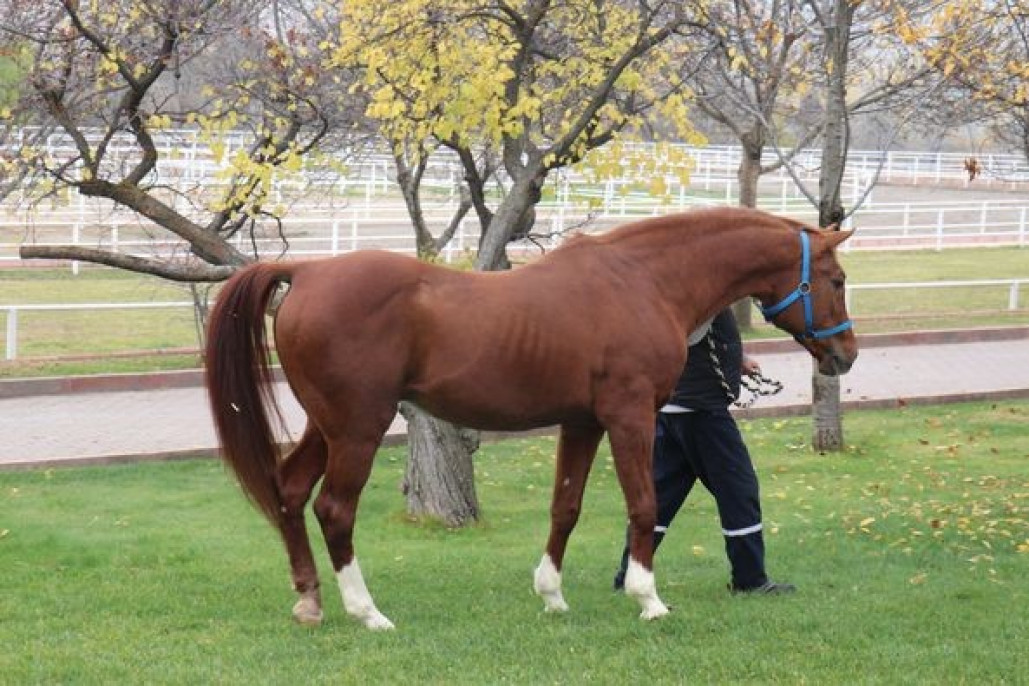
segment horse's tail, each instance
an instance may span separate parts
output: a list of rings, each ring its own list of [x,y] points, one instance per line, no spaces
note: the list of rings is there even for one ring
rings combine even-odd
[[[208,394],[223,459],[233,469],[245,494],[275,524],[280,518],[281,504],[276,475],[279,452],[270,415],[272,410],[279,424],[283,423],[281,412],[275,400],[272,383],[271,356],[265,332],[265,316],[271,299],[279,285],[290,280],[292,266],[280,264],[259,264],[240,269],[223,287],[209,316],[205,357]]]

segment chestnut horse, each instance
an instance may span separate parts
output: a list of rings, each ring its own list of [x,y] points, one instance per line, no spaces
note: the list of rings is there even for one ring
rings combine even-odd
[[[304,523],[304,508],[318,480],[325,476],[314,504],[347,612],[373,630],[394,626],[376,607],[360,572],[352,541],[356,509],[377,449],[402,400],[409,400],[438,417],[467,427],[506,431],[560,425],[549,540],[533,581],[547,611],[567,610],[561,589],[561,571],[567,541],[578,519],[586,480],[602,435],[607,432],[630,521],[630,561],[624,589],[642,605],[642,618],[653,619],[669,612],[657,595],[651,563],[656,501],[651,476],[651,453],[657,408],[667,399],[685,362],[688,334],[729,304],[749,295],[756,298],[776,325],[794,334],[826,374],[845,374],[858,354],[844,302],[844,276],[834,251],[850,232],[822,231],[759,211],[721,207],[643,220],[595,237],[577,237],[532,264],[504,273],[463,273],[388,252],[364,251],[324,260],[257,264],[242,269],[227,282],[211,312],[206,356],[209,397],[223,453],[250,499],[282,533],[299,599],[292,612],[299,622],[318,623],[322,617],[318,577]],[[273,321],[275,341],[285,377],[309,418],[304,434],[289,454],[280,458],[273,429],[274,405],[264,318],[281,284],[289,284]]]

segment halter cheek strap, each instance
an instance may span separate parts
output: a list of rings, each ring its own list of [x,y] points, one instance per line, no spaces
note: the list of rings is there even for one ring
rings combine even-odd
[[[805,328],[803,336],[795,335],[795,338],[821,339],[830,337],[852,328],[853,322],[848,319],[832,327],[821,329],[815,329],[813,321],[813,306],[811,296],[810,273],[810,239],[806,232],[801,229],[800,238],[802,251],[801,264],[801,277],[800,282],[794,290],[776,304],[769,307],[759,307],[766,321],[770,321],[798,300],[803,304]]]

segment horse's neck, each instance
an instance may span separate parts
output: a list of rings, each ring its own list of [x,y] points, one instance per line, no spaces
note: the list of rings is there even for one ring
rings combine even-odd
[[[678,311],[687,330],[691,330],[729,305],[745,297],[768,295],[772,275],[796,262],[795,250],[790,242],[783,240],[783,230],[766,226],[736,228],[726,231],[705,231],[686,241],[670,239],[660,249],[662,257],[654,261],[657,286],[674,309]]]

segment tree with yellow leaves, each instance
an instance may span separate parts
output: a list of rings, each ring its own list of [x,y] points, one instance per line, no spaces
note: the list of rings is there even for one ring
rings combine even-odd
[[[966,98],[981,107],[982,117],[995,123],[999,136],[1019,150],[1029,162],[1029,0],[999,0],[987,2],[980,0],[934,0],[909,8],[895,6],[897,34],[908,44],[918,49],[925,62],[945,78],[952,89],[951,97]]]
[[[541,0],[510,2],[403,0],[385,6],[374,1],[346,3],[336,64],[361,67],[364,75],[357,87],[369,97],[368,117],[376,121],[397,155],[411,168],[439,147],[452,151],[462,166],[469,196],[483,231],[475,267],[488,270],[505,265],[504,246],[524,229],[550,172],[579,162],[591,151],[638,127],[648,115],[659,114],[682,139],[693,135],[684,113],[685,99],[682,81],[667,78],[684,46],[683,35],[691,25],[688,2],[576,1],[557,3]],[[504,195],[492,206],[485,186],[490,179],[501,182]]]
[[[282,210],[270,200],[274,182],[299,170],[302,159],[348,123],[344,72],[327,73],[316,48],[335,20],[293,10],[285,3],[203,0],[54,0],[43,2],[5,0],[0,40],[28,55],[27,85],[7,116],[9,121],[30,128],[20,152],[5,163],[14,176],[27,173],[34,184],[23,183],[24,190],[42,195],[71,190],[88,197],[107,199],[136,213],[145,226],[170,233],[188,243],[189,255],[141,255],[82,245],[23,245],[20,256],[27,259],[70,259],[97,263],[181,281],[220,281],[257,255],[248,246],[257,231],[268,230],[282,237]],[[195,137],[212,152],[222,185],[187,192],[159,177],[159,160],[178,153],[158,141],[181,137]],[[51,136],[70,142],[60,151],[46,145]]]
[[[398,176],[415,229],[420,254],[431,258],[466,212],[474,209],[481,233],[474,266],[482,271],[508,267],[506,244],[529,233],[549,173],[582,161],[591,151],[639,130],[646,117],[658,117],[681,138],[693,137],[685,112],[686,92],[674,74],[676,61],[689,46],[684,36],[691,26],[690,3],[666,1],[524,0],[510,2],[401,0],[385,4],[368,0],[346,3],[335,60],[340,66],[362,70],[355,87],[369,102],[367,113],[388,141],[397,164]],[[410,514],[438,517],[453,526],[478,519],[471,455],[479,444],[474,434],[431,418],[412,406],[402,409],[409,423],[410,457],[404,485]],[[456,159],[462,170],[463,200],[442,236],[431,236],[422,217],[419,183],[429,155],[442,153]]]

